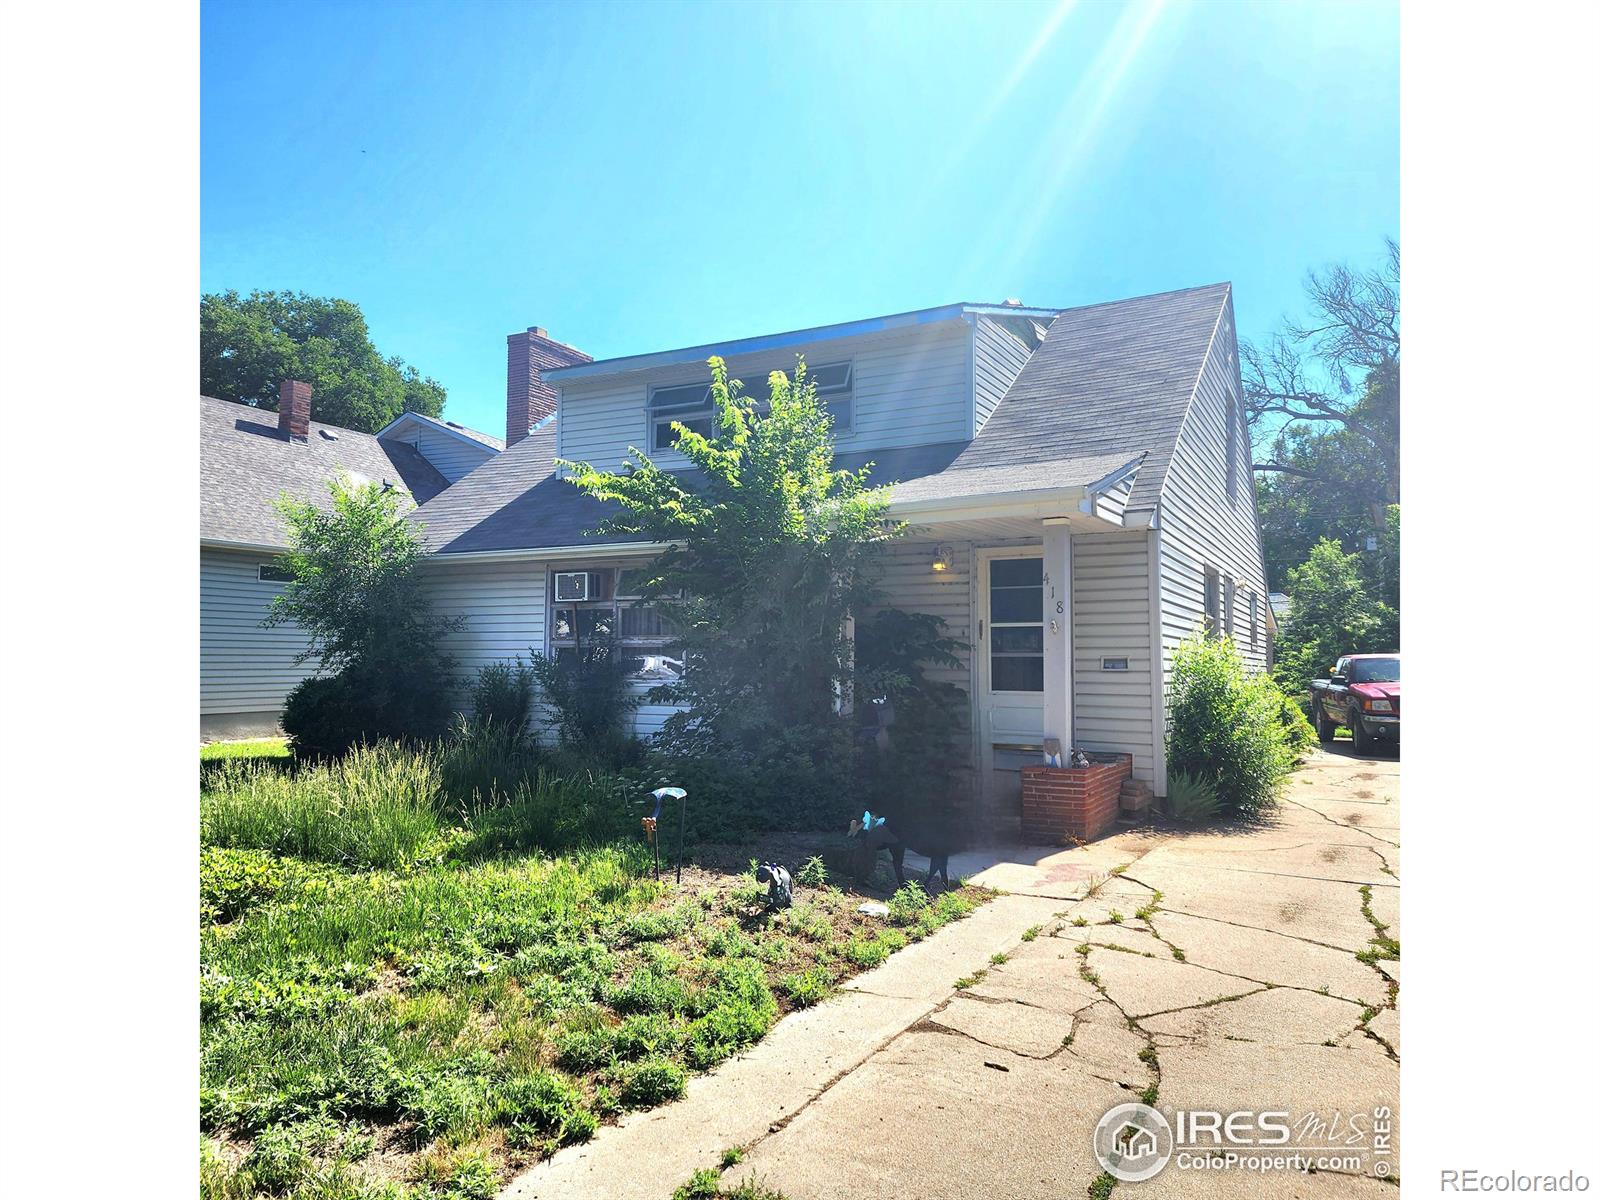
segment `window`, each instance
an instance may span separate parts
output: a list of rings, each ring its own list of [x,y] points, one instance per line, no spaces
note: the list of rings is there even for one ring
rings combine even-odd
[[[1127,657],[1102,657],[1101,666],[1103,671],[1129,671],[1129,661]]]
[[[591,645],[597,638],[613,638],[619,651],[629,659],[631,674],[656,683],[676,678],[682,671],[681,655],[677,652],[671,622],[654,603],[641,598],[643,580],[642,571],[590,570],[590,600],[578,603],[553,602],[551,613],[549,645],[557,658],[574,658],[584,646]]]
[[[706,382],[653,388],[649,398],[650,442],[653,451],[672,449],[678,437],[672,426],[675,421],[705,436],[711,436],[714,428],[714,408],[710,393],[710,383]],[[808,377],[816,388],[819,401],[831,415],[835,432],[849,432],[853,425],[853,363],[847,361],[808,367]],[[754,379],[738,376],[746,394],[762,409],[766,405],[765,373],[750,372]]]
[[[990,691],[1043,692],[1043,583],[1042,558],[993,559],[989,564],[990,644]]]
[[[1230,576],[1224,578],[1224,599],[1223,622],[1221,633],[1226,637],[1232,637],[1235,629],[1235,612],[1236,584],[1234,579]]]
[[[283,567],[273,564],[263,563],[258,565],[258,580],[262,582],[279,583],[291,582],[294,577],[291,571]]]
[[[675,421],[704,436],[712,436],[714,416],[709,383],[697,383],[686,385],[653,388],[650,395],[649,410],[651,425],[651,448],[656,451],[670,449],[675,445],[678,436],[672,426]]]
[[[1230,501],[1236,498],[1239,451],[1238,438],[1240,423],[1237,396],[1230,387],[1227,400],[1226,461],[1226,491]]]
[[[808,376],[816,386],[819,402],[826,407],[833,421],[833,428],[836,433],[847,432],[853,427],[853,364],[848,362],[822,365],[808,370]]]
[[[1204,567],[1204,622],[1206,634],[1217,635],[1220,631],[1221,610],[1220,597],[1220,577],[1216,569]]]
[[[1259,629],[1258,618],[1258,595],[1252,590],[1249,594],[1250,649],[1254,650],[1258,648]]]

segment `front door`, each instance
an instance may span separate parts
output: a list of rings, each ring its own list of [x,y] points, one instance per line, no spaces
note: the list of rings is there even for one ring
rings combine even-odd
[[[1044,589],[1042,551],[1033,548],[978,550],[978,718],[981,779],[987,808],[1001,819],[1020,818],[1020,767],[1041,761],[1044,714]]]

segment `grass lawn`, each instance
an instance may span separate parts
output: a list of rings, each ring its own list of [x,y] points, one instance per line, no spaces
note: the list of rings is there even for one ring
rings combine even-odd
[[[453,821],[438,791],[437,769],[395,752],[333,771],[281,772],[260,764],[225,769],[202,784],[201,1068],[202,1196],[214,1200],[276,1195],[335,1200],[358,1197],[491,1197],[515,1169],[592,1135],[599,1123],[679,1097],[690,1073],[707,1069],[762,1037],[783,1013],[823,1000],[842,980],[969,912],[989,894],[967,886],[929,901],[916,886],[893,895],[888,920],[858,914],[861,896],[830,886],[813,863],[791,909],[769,914],[741,855],[772,847],[722,848],[686,871],[683,888],[652,879],[643,845],[629,837],[556,855],[513,848],[508,819],[554,829],[530,793],[515,806]],[[539,781],[563,808],[576,803],[570,781]]]

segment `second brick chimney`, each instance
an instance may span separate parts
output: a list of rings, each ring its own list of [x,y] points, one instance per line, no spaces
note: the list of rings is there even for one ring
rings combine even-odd
[[[506,427],[505,441],[507,450],[527,436],[532,427],[556,410],[556,390],[542,379],[541,371],[591,362],[591,356],[550,338],[542,327],[531,327],[525,331],[508,335]]]
[[[306,441],[309,435],[310,411],[312,388],[308,382],[286,379],[280,383],[279,417],[279,430],[291,440]]]

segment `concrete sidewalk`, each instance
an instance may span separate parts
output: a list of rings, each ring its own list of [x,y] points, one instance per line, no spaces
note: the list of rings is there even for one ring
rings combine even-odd
[[[1009,855],[1005,861],[951,865],[1009,893],[846,984],[838,998],[785,1019],[753,1050],[692,1081],[685,1101],[631,1117],[519,1176],[502,1196],[659,1200],[731,1145],[746,1148],[746,1161],[723,1176],[727,1188],[752,1175],[793,1200],[909,1194],[929,1198],[1079,1197],[1102,1170],[1091,1154],[1091,1132],[1105,1110],[1157,1089],[1159,1109],[1277,1109],[1327,1119],[1388,1105],[1398,1116],[1398,962],[1357,960],[1376,932],[1362,905],[1398,939],[1398,764],[1320,754],[1291,780],[1277,819],[1247,832],[1180,834],[1123,833],[1080,849]],[[1147,1184],[1119,1186],[1160,1196],[1390,1196],[1390,1186],[1369,1175],[1184,1171],[1171,1167]],[[987,976],[965,991],[953,984],[987,967]],[[1022,935],[1037,924],[1046,932],[1026,943]]]

